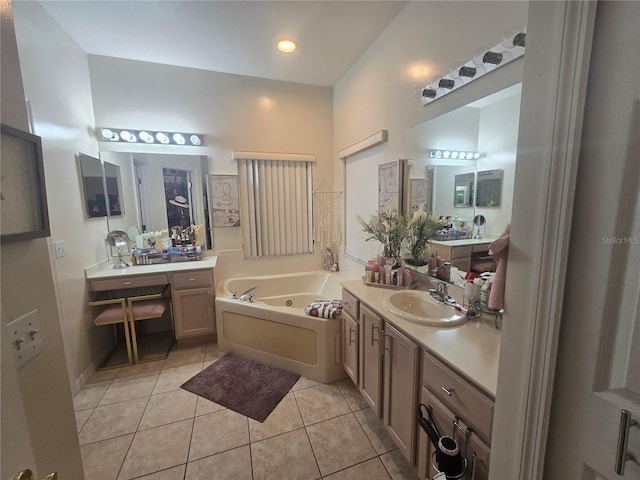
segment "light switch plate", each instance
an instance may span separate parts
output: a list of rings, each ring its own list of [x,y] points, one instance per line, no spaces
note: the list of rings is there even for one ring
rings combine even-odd
[[[19,368],[43,351],[42,350],[43,346],[40,322],[37,309],[33,311],[7,324],[7,333],[10,337],[10,341],[13,347],[16,368]]]
[[[63,240],[54,241],[55,253],[56,258],[66,257],[66,249],[65,244]]]

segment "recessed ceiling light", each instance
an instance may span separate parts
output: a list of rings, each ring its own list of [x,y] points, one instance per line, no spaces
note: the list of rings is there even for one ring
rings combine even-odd
[[[296,43],[290,40],[282,40],[278,42],[277,47],[279,50],[285,53],[289,53],[293,52],[296,48]]]

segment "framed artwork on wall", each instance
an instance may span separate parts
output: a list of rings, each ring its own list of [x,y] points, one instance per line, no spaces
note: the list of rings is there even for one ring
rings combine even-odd
[[[416,211],[421,209],[426,212],[431,212],[431,204],[429,183],[430,183],[428,178],[409,179],[409,213],[412,214]]]
[[[378,166],[378,211],[390,213],[394,212],[402,214],[404,212],[405,196],[405,186],[406,182],[405,175],[406,160],[399,160],[383,164]]]
[[[1,234],[0,239],[2,243],[26,240],[50,236],[43,163],[42,146],[40,137],[1,123],[1,148],[2,168],[0,186],[0,228]]]
[[[238,179],[237,175],[209,175],[209,181],[212,227],[240,227],[240,222],[238,184]]]

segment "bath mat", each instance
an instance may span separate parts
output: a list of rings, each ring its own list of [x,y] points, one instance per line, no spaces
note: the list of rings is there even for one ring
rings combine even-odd
[[[230,354],[226,354],[217,361],[184,383],[181,388],[226,407],[236,412],[254,419],[260,422],[264,421],[296,382],[300,376],[293,373]]]

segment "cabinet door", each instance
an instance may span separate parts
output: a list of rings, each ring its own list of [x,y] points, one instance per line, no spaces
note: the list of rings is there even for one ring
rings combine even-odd
[[[382,320],[370,310],[361,304],[360,313],[361,339],[360,352],[360,386],[362,394],[369,404],[376,415],[381,418],[382,410],[382,343],[383,339]]]
[[[343,367],[356,386],[359,385],[358,357],[359,355],[359,324],[349,315],[343,312],[342,321],[342,361]]]
[[[386,323],[384,335],[384,391],[383,404],[384,414],[383,418],[385,427],[398,446],[400,450],[412,465],[415,460],[415,445],[417,413],[417,394],[419,349],[416,345],[392,326]]]
[[[421,402],[430,407],[436,423],[442,435],[455,436],[461,451],[467,460],[467,466],[463,480],[488,480],[490,453],[490,448],[473,430],[468,427],[463,419],[456,415],[436,398],[423,386],[421,396]],[[437,472],[433,464],[433,456],[434,448],[423,429],[419,427],[418,454],[418,478],[422,480],[428,480],[434,477]]]
[[[214,299],[213,290],[210,286],[209,288],[202,288],[174,291],[173,296],[173,301],[176,337],[178,339],[188,337],[215,333]]]

